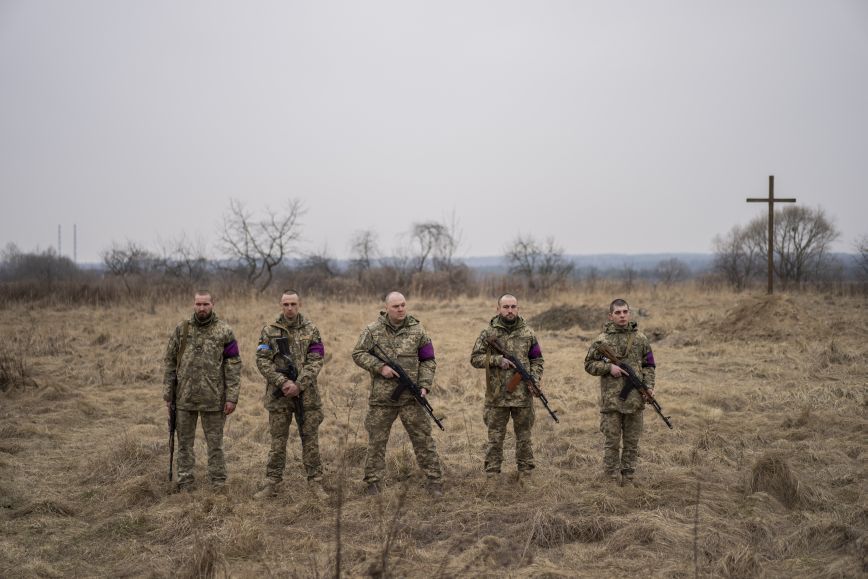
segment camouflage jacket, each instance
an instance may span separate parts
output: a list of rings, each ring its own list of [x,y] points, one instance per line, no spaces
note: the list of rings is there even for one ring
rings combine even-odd
[[[288,378],[278,370],[285,369],[286,365],[279,353],[275,339],[282,336],[287,337],[290,355],[299,375],[295,381],[303,393],[304,408],[314,409],[322,407],[317,385],[317,377],[323,365],[324,348],[320,334],[316,326],[299,313],[293,321],[288,321],[282,314],[273,322],[263,327],[256,353],[256,365],[266,382],[263,404],[268,410],[277,410],[283,407],[293,405],[297,398],[289,397],[274,398],[272,394],[275,388],[282,386]]]
[[[585,359],[584,366],[588,373],[600,377],[601,390],[600,407],[602,412],[610,412],[633,413],[644,409],[644,403],[640,393],[635,389],[631,390],[626,400],[620,400],[619,395],[626,379],[613,377],[610,372],[611,364],[603,360],[597,349],[599,345],[606,344],[613,348],[614,353],[633,368],[646,385],[654,388],[655,380],[655,361],[649,341],[645,335],[639,331],[637,323],[630,321],[626,327],[622,328],[609,321],[602,332],[591,345]]]
[[[164,382],[163,399],[170,402],[174,396],[177,409],[191,411],[222,411],[225,402],[238,403],[242,363],[239,354],[239,350],[233,330],[213,312],[206,321],[200,322],[195,315],[177,325],[169,340],[164,359]]]
[[[426,388],[430,393],[436,367],[433,344],[421,323],[411,315],[406,316],[402,325],[396,329],[389,322],[385,312],[381,312],[377,321],[367,326],[360,336],[354,348],[352,356],[355,363],[370,373],[372,378],[369,405],[396,406],[415,403],[413,396],[405,389],[397,401],[392,400],[391,396],[398,383],[396,379],[385,379],[379,372],[385,363],[369,352],[376,344],[384,351],[386,356],[403,368],[409,377],[421,388]],[[375,350],[382,356],[382,352]]]
[[[486,369],[486,387],[485,404],[489,406],[512,407],[523,407],[532,406],[532,397],[525,382],[520,383],[512,393],[507,391],[506,385],[515,374],[515,370],[500,368],[502,357],[494,351],[486,341],[489,336],[496,337],[506,350],[516,357],[539,385],[544,370],[544,361],[540,347],[533,331],[525,322],[523,318],[518,317],[512,325],[507,325],[500,316],[495,316],[481,333],[474,346],[471,356],[471,363],[473,367]]]

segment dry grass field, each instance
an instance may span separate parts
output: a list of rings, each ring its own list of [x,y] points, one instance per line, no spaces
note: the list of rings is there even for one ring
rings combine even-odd
[[[537,317],[546,366],[543,387],[562,421],[556,425],[538,405],[534,439],[538,469],[530,484],[519,484],[514,477],[513,437],[506,438],[505,480],[492,488],[481,473],[485,433],[482,421],[483,373],[468,364],[472,343],[494,312],[494,300],[463,299],[447,302],[409,300],[410,311],[425,323],[435,342],[438,365],[432,404],[447,428],[434,434],[446,474],[445,496],[437,500],[423,492],[408,439],[397,423],[389,445],[387,492],[375,498],[364,495],[361,481],[366,442],[363,424],[369,379],[350,359],[351,348],[364,325],[375,318],[379,304],[305,300],[303,310],[321,329],[328,355],[320,379],[326,417],[320,436],[330,500],[318,501],[305,491],[298,439],[293,425],[284,493],[273,501],[252,499],[263,477],[268,445],[267,416],[259,401],[264,390],[253,360],[260,325],[278,314],[277,299],[218,300],[217,311],[236,328],[245,365],[239,407],[228,423],[225,443],[230,480],[224,495],[207,488],[201,429],[197,436],[197,488],[190,494],[174,494],[168,481],[166,415],[160,399],[163,349],[174,324],[190,314],[192,302],[98,308],[19,304],[0,309],[4,382],[0,395],[0,577],[135,576],[224,576],[567,577],[604,575],[766,577],[864,577],[868,572],[868,506],[865,463],[868,434],[868,300],[811,294],[768,296],[705,292],[677,287],[625,296],[644,315],[634,318],[652,339],[658,366],[658,399],[676,427],[672,432],[648,409],[636,487],[619,487],[600,479],[602,447],[597,408],[598,382],[581,368],[588,345],[599,330],[610,294],[564,294],[542,303],[520,301],[525,318]]]

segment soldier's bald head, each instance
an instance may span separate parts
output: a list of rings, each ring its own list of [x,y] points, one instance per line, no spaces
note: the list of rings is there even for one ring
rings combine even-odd
[[[387,294],[384,301],[387,306],[392,302],[397,301],[406,301],[405,297],[400,292],[396,291],[392,291]]]
[[[386,295],[385,302],[386,312],[390,322],[397,327],[402,324],[406,316],[406,301],[403,295],[400,292],[394,291]]]

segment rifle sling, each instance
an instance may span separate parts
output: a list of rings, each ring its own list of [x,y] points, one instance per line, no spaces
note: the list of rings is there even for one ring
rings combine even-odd
[[[176,361],[176,371],[180,366],[181,360],[186,347],[190,329],[190,321],[185,319],[184,325],[184,329],[180,339],[179,347],[177,356]]]

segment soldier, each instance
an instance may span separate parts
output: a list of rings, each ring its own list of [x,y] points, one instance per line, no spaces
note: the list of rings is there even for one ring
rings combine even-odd
[[[603,331],[591,345],[585,359],[584,366],[588,373],[600,377],[601,394],[600,399],[601,420],[600,429],[604,436],[604,476],[622,485],[632,483],[638,459],[639,441],[643,425],[644,399],[636,389],[631,390],[625,401],[618,397],[623,387],[625,373],[620,367],[603,359],[597,348],[602,344],[610,345],[614,354],[637,370],[637,374],[648,387],[652,396],[655,382],[655,362],[648,338],[639,330],[636,322],[630,321],[630,307],[624,299],[616,299],[609,306],[608,322]]]
[[[321,499],[327,496],[322,487],[323,473],[318,444],[318,429],[323,420],[320,396],[317,385],[317,377],[323,365],[324,347],[318,328],[300,313],[301,300],[296,290],[288,289],[283,292],[280,301],[282,312],[275,321],[263,327],[256,353],[256,366],[266,381],[264,404],[269,413],[269,424],[271,443],[266,469],[266,482],[255,498],[265,498],[276,494],[282,481],[286,460],[286,451],[290,423],[295,413],[302,444],[302,459],[310,490]],[[288,337],[288,350],[298,375],[294,381],[280,371],[288,368],[287,362],[280,356],[276,338]],[[297,411],[298,404],[302,405],[301,419]]]
[[[484,421],[488,429],[488,440],[484,465],[486,475],[491,479],[500,475],[503,456],[503,446],[508,420],[512,417],[516,443],[515,458],[520,479],[529,477],[535,466],[531,438],[532,428],[535,420],[532,395],[524,382],[516,383],[512,392],[507,386],[515,375],[515,365],[494,351],[487,341],[489,337],[494,337],[525,366],[538,385],[544,370],[544,361],[540,346],[533,331],[520,315],[516,297],[510,294],[504,294],[497,301],[497,314],[482,331],[474,346],[471,356],[471,366],[486,369],[486,389],[484,413]]]
[[[213,299],[209,291],[199,290],[194,295],[194,316],[178,324],[169,340],[164,361],[165,365],[163,398],[170,412],[173,402],[176,407],[176,425],[178,440],[177,467],[177,490],[190,490],[194,480],[194,443],[197,420],[201,417],[208,453],[208,474],[212,487],[217,489],[223,486],[227,477],[223,449],[223,430],[226,417],[234,411],[239,397],[241,364],[238,345],[232,330],[227,323],[219,319],[213,309]]]
[[[372,378],[368,412],[365,422],[368,438],[364,480],[369,494],[379,494],[385,472],[385,453],[392,423],[399,416],[412,443],[418,463],[427,478],[426,487],[433,495],[442,496],[442,473],[429,418],[408,390],[404,390],[396,401],[390,398],[396,386],[398,374],[369,351],[377,347],[374,351],[386,356],[402,367],[410,378],[416,382],[424,397],[430,391],[436,366],[433,344],[421,323],[406,312],[406,301],[403,295],[392,291],[385,298],[386,311],[381,312],[378,320],[367,326],[358,339],[352,354],[355,363],[370,373]]]

